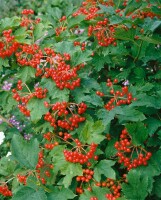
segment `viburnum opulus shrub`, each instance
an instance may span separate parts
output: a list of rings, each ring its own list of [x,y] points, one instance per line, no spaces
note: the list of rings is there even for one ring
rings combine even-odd
[[[154,0],[129,0],[124,1],[114,0],[86,0],[79,6],[74,2],[65,7],[54,7],[44,15],[34,16],[34,10],[28,9],[22,10],[21,16],[1,19],[0,26],[0,131],[3,141],[0,146],[0,198],[18,200],[66,200],[70,199],[91,200],[157,200],[161,199],[161,73],[161,2]]]

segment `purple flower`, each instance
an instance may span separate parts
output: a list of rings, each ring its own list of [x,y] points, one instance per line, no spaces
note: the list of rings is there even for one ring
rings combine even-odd
[[[4,123],[3,122],[3,121],[0,117],[0,124]]]
[[[39,82],[35,84],[34,87],[35,88],[37,88],[39,86]]]
[[[125,80],[122,84],[125,86],[129,85],[129,80]]]
[[[18,129],[16,130],[20,130],[18,131],[22,132],[24,127],[26,126],[22,124],[21,125],[19,121],[17,121],[15,116],[13,115],[9,120],[10,123]]]
[[[29,140],[34,136],[31,134],[24,134],[24,138],[25,140]]]
[[[4,85],[2,87],[3,90],[8,91],[11,89],[12,85],[13,84],[6,81],[4,81]]]

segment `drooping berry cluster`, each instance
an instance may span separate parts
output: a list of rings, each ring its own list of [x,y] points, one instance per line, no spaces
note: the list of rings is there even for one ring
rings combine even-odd
[[[93,35],[97,38],[98,42],[99,45],[102,46],[106,47],[112,44],[115,46],[118,44],[114,41],[116,40],[114,36],[115,31],[115,27],[111,25],[108,25],[109,22],[107,18],[104,18],[104,20],[100,21],[97,22],[96,25],[92,26],[91,24],[88,28],[88,36],[92,36]]]
[[[18,181],[23,184],[26,185],[27,180],[28,176],[23,175],[19,174],[17,176]]]
[[[83,3],[82,1],[82,5],[74,14],[73,12],[73,17],[80,16],[78,15],[83,15],[87,16],[85,18],[85,20],[89,20],[94,19],[98,16],[100,15],[97,13],[99,10],[98,5],[97,7],[97,2],[95,1],[84,1]]]
[[[32,25],[37,24],[40,22],[40,18],[38,18],[34,20],[31,18],[31,15],[35,14],[33,13],[35,12],[31,9],[25,9],[20,13],[22,14],[22,18],[21,21],[20,26],[25,27],[28,29],[29,28],[31,30],[33,30],[34,26]]]
[[[48,178],[52,175],[51,174],[50,170],[53,169],[54,166],[51,164],[45,163],[44,159],[44,155],[42,150],[39,154],[39,156],[38,163],[36,167],[36,171],[37,175],[36,173],[37,178],[41,181],[42,184],[46,184],[47,180],[45,179]]]
[[[38,45],[35,44],[31,45],[24,44],[19,46],[19,51],[15,53],[17,60],[17,61],[20,65],[25,66],[30,66],[34,68],[38,68],[37,67],[40,63],[41,58],[42,60],[43,54]]]
[[[19,43],[15,40],[15,36],[10,34],[12,34],[12,29],[8,29],[10,30],[4,30],[2,34],[2,37],[0,37],[0,58],[1,58],[5,59],[3,58],[9,57],[18,49],[19,45]]]
[[[73,45],[74,43],[74,46],[81,46],[81,50],[84,51],[86,47],[86,43],[85,42],[81,43],[78,41],[74,41]]]
[[[12,190],[11,192],[6,184],[4,185],[0,185],[0,194],[2,194],[4,196],[8,197],[12,196]]]
[[[83,169],[83,176],[77,176],[76,179],[77,182],[86,182],[86,183],[90,181],[93,177],[94,171],[90,169],[86,168],[88,169]]]
[[[118,83],[118,81],[116,78],[112,83],[110,79],[108,79],[106,84],[110,89],[110,95],[112,95],[109,101],[108,100],[108,104],[107,102],[104,107],[105,107],[105,109],[109,110],[109,111],[116,107],[117,106],[128,104],[132,103],[131,102],[136,100],[136,98],[133,98],[132,93],[131,94],[128,90],[128,87],[126,86],[124,86],[120,89],[122,90],[115,90],[113,84],[114,84]],[[106,97],[106,96],[103,92],[97,91],[96,94],[101,97]]]
[[[108,178],[107,178],[106,182],[103,182],[102,185],[104,187],[108,187],[110,190],[111,194],[106,194],[106,198],[109,200],[115,200],[121,196],[121,185],[116,181],[112,179]]]
[[[57,126],[61,127],[61,128],[69,130],[73,130],[79,126],[79,123],[85,121],[85,117],[80,116],[86,111],[87,107],[85,103],[76,104],[72,103],[64,102],[58,102],[50,106],[52,106],[52,111],[54,111],[54,113],[50,112],[46,113],[46,114],[44,117],[45,120],[49,122],[50,122],[51,126],[52,126],[55,128],[57,128]],[[45,105],[47,105],[45,101]]]
[[[120,137],[120,141],[117,141],[114,146],[118,151],[116,155],[118,156],[119,160],[118,162],[124,164],[125,167],[127,167],[127,170],[138,167],[138,166],[142,165],[146,166],[147,165],[147,161],[151,158],[152,155],[151,152],[149,152],[145,151],[142,147],[137,146],[133,146],[130,135],[129,134],[126,129],[123,129],[121,134]]]
[[[98,200],[98,198],[96,197],[91,197],[90,200]]]
[[[26,9],[22,10],[21,14],[24,15],[30,15],[34,14],[34,11],[31,9]]]
[[[56,36],[58,36],[64,31],[67,29],[67,20],[66,22],[67,18],[66,16],[62,16],[59,20],[60,25],[59,26],[55,28]]]
[[[68,162],[77,163],[79,163],[83,165],[84,164],[88,162],[89,162],[90,159],[98,159],[98,157],[94,155],[97,147],[97,144],[92,143],[92,144],[88,146],[88,153],[87,150],[84,150],[84,147],[86,147],[86,144],[85,146],[81,144],[81,142],[77,139],[74,140],[74,141],[76,144],[76,150],[72,151],[73,150],[64,150],[64,154],[65,158]]]
[[[83,187],[84,188],[83,186],[82,188],[84,182],[85,183],[89,183],[89,181],[93,179],[94,171],[90,169],[86,168],[88,169],[83,169],[83,176],[78,176],[76,177],[76,181],[79,182],[80,186],[77,186],[76,191],[78,194],[82,194],[84,191]],[[86,188],[89,190],[91,190],[91,187]]]
[[[44,149],[52,150],[54,147],[59,145],[60,144],[56,141],[53,141],[54,137],[54,135],[50,132],[48,132],[43,135],[43,136],[46,140],[50,142],[51,143],[45,143],[44,147],[46,148]]]
[[[35,97],[39,99],[41,99],[45,98],[48,91],[45,87],[45,89],[38,87],[34,88],[35,91],[32,94],[27,85],[22,83],[22,80],[19,80],[17,84],[17,88],[12,89],[13,97],[18,103],[19,101],[19,103],[18,107],[21,112],[26,116],[28,117],[30,116],[30,112],[27,108],[27,103],[28,103],[30,99]],[[23,94],[23,92],[18,92],[21,91],[24,87],[25,86],[29,91],[30,92],[26,94],[28,95],[22,96]]]
[[[65,62],[70,60],[70,54],[65,53],[64,55],[56,54],[55,55],[54,51],[48,48],[46,48],[44,49],[47,55],[46,61],[50,63],[50,68],[45,68],[45,72],[44,77],[49,78],[51,77],[52,79],[60,89],[62,89],[67,88],[72,90],[76,87],[79,87],[80,85],[80,79],[78,76],[77,71],[84,67],[84,64],[81,64],[77,66],[73,67],[69,64]]]

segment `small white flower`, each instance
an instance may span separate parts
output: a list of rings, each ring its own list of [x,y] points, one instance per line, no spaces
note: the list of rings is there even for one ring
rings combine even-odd
[[[4,132],[0,132],[0,146],[3,142],[5,137]]]
[[[84,31],[84,29],[76,29],[74,33],[74,34],[79,35],[81,35]]]
[[[9,157],[11,154],[11,152],[8,152],[6,156],[7,157]]]

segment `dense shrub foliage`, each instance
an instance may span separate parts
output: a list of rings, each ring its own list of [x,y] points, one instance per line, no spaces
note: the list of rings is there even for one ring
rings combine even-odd
[[[18,200],[66,200],[70,199],[91,200],[157,200],[161,199],[161,113],[161,38],[159,34],[161,30],[161,1],[151,0],[127,0],[123,1],[117,0],[87,0],[83,2],[79,1],[58,1],[39,1],[43,6],[38,7],[35,0],[36,15],[32,9],[22,9],[21,16],[0,19],[0,133],[3,138],[0,147],[0,198]]]

